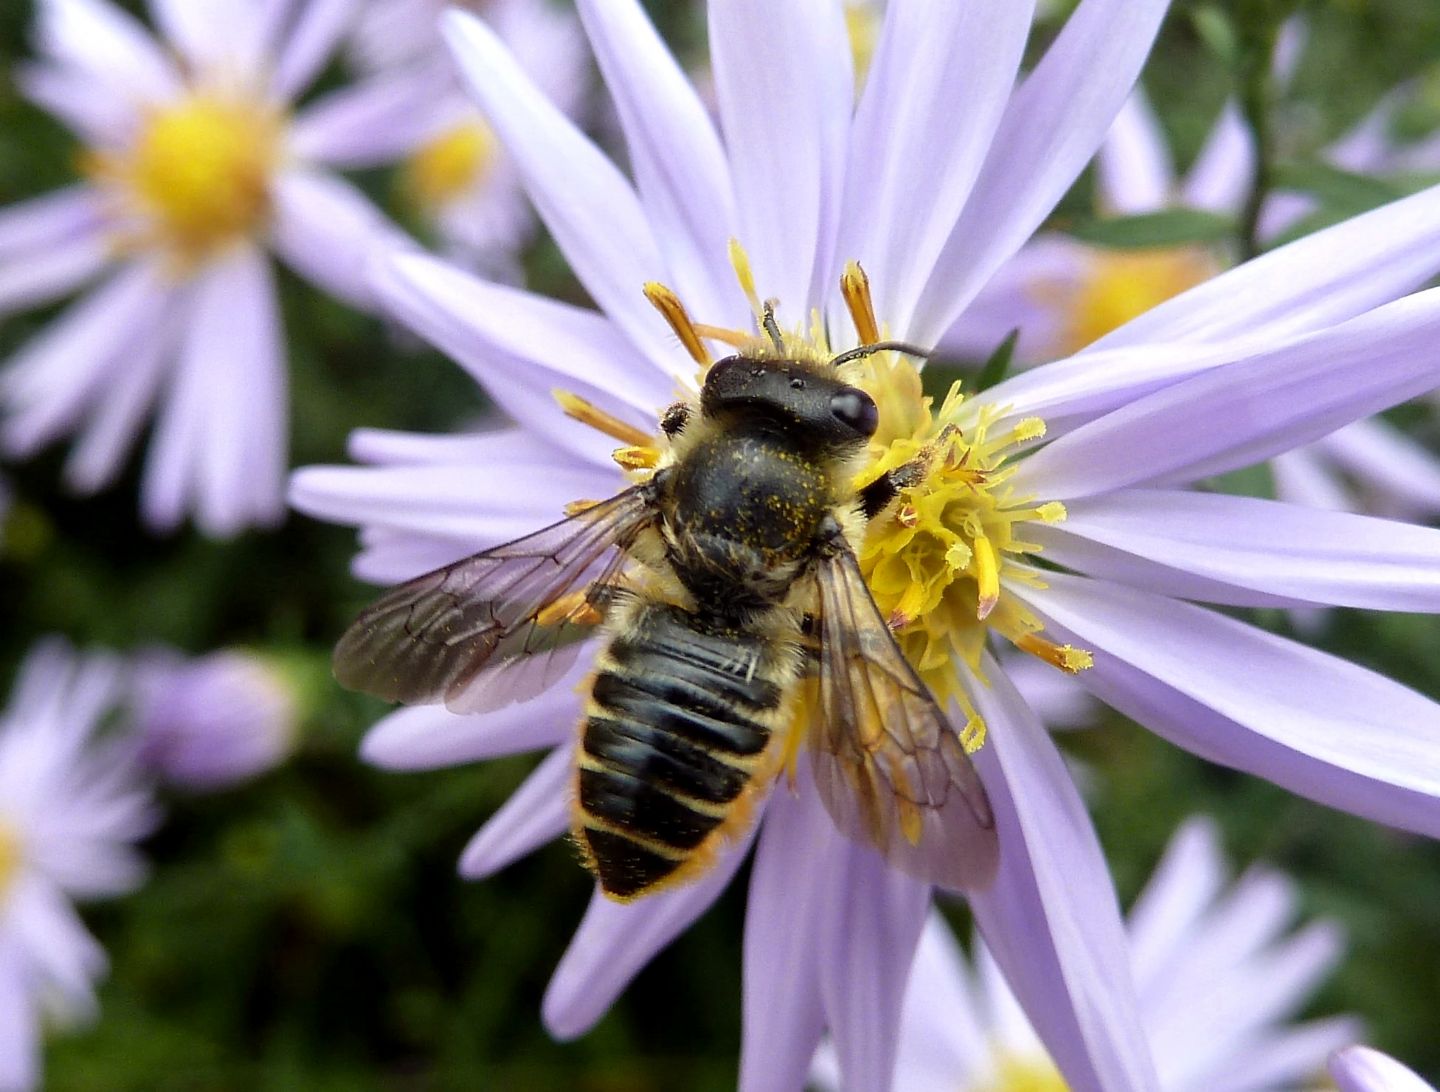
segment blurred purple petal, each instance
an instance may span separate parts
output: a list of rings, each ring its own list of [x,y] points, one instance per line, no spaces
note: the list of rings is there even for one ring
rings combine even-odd
[[[406,237],[354,186],[335,175],[294,167],[280,173],[273,182],[275,212],[273,243],[283,260],[300,274],[351,305],[366,310],[374,309],[374,299],[366,274],[372,258],[381,251],[407,245]]]
[[[574,744],[556,747],[484,825],[465,847],[459,862],[459,875],[472,880],[484,879],[564,833],[570,822],[577,758]]]
[[[1371,1048],[1357,1045],[1337,1052],[1331,1059],[1330,1072],[1340,1092],[1435,1092],[1435,1089],[1411,1070],[1394,1059]]]
[[[310,86],[334,53],[342,35],[348,32],[360,7],[361,0],[304,0],[291,24],[277,35],[278,54],[273,64],[272,89],[277,97],[286,100],[297,97]]]
[[[1097,196],[1103,212],[1116,215],[1132,215],[1154,212],[1171,204],[1175,184],[1175,171],[1166,137],[1160,122],[1142,91],[1137,87],[1121,108],[1097,155]]]

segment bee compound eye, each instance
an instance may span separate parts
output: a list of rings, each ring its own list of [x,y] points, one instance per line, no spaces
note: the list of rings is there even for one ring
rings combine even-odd
[[[878,426],[878,408],[872,398],[863,391],[854,388],[850,388],[831,396],[830,409],[834,418],[861,436],[868,438],[874,434]]]

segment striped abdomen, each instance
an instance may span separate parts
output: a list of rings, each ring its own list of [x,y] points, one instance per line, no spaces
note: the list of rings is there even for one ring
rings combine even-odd
[[[704,625],[694,616],[668,605],[640,604],[601,659],[586,715],[579,763],[576,837],[606,893],[624,899],[640,895],[662,883],[699,851],[736,808],[765,752],[784,694],[784,672],[777,674],[775,650],[763,636]]]

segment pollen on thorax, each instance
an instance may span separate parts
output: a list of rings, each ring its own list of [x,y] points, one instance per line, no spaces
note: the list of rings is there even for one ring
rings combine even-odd
[[[482,184],[493,168],[498,147],[493,131],[477,118],[454,126],[422,145],[406,162],[403,169],[402,185],[407,197],[423,210],[434,213]]]
[[[148,113],[133,144],[125,151],[92,153],[85,162],[90,172],[118,201],[125,226],[121,246],[161,247],[177,261],[187,264],[203,259],[224,246],[262,230],[270,214],[270,184],[281,154],[283,118],[272,106],[240,96],[199,92]]]

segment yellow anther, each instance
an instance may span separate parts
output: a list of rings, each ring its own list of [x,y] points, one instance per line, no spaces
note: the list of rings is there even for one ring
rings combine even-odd
[[[928,593],[923,585],[911,582],[906,588],[899,601],[888,617],[887,624],[893,630],[901,629],[916,617],[923,607]]]
[[[1034,633],[1028,633],[1015,640],[1016,647],[1070,674],[1076,674],[1093,666],[1093,655],[1089,652],[1070,645],[1058,645]]]
[[[694,328],[699,336],[709,340],[717,340],[739,349],[748,349],[755,343],[754,335],[732,329],[697,323]]]
[[[995,551],[989,539],[983,536],[976,536],[972,541],[976,581],[978,588],[977,619],[983,621],[988,617],[998,602],[1000,592],[998,562]]]
[[[497,142],[491,130],[479,120],[472,120],[453,127],[423,145],[411,155],[404,165],[401,184],[408,197],[424,210],[436,211],[465,194],[482,182],[493,165],[497,151]]]
[[[622,421],[572,392],[557,388],[552,391],[552,396],[566,415],[615,439],[632,446],[647,446],[651,441],[651,436],[640,429]]]
[[[977,714],[972,714],[962,728],[959,734],[960,741],[966,753],[972,755],[982,748],[987,738],[987,723]]]
[[[1013,441],[1018,443],[1040,438],[1046,434],[1046,425],[1042,418],[1034,417],[1028,417],[1017,422],[1011,433]]]
[[[1068,513],[1064,503],[1057,501],[1050,501],[1039,506],[1034,510],[1037,517],[1042,521],[1048,523],[1061,522],[1067,518]]]
[[[539,625],[548,627],[568,622],[579,625],[596,625],[602,620],[601,616],[588,601],[586,588],[566,594],[545,606],[536,614],[536,621]]]
[[[21,848],[18,836],[7,826],[0,822],[0,900],[4,899],[7,889],[19,871],[21,860]]]
[[[660,459],[660,452],[647,445],[632,445],[613,450],[611,457],[621,468],[629,471],[654,469]]]
[[[731,238],[728,243],[729,258],[741,289],[750,305],[753,313],[758,317],[763,312],[747,253],[737,239]]]
[[[699,333],[679,297],[669,288],[657,282],[645,283],[643,290],[648,301],[659,311],[693,359],[703,367],[708,367],[713,361],[712,355],[703,343]]]
[[[851,316],[861,345],[872,345],[881,340],[880,328],[875,314],[868,276],[858,262],[851,260],[846,265],[841,278],[841,292]]]

